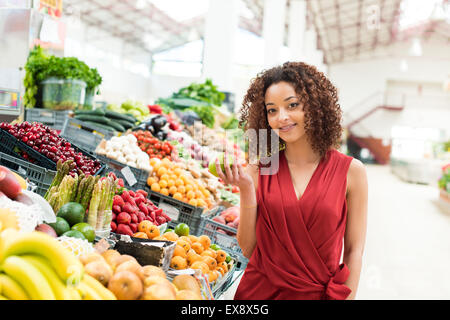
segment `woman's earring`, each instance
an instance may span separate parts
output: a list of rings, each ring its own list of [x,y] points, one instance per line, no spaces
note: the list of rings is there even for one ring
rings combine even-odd
[[[279,151],[281,151],[285,149],[286,148],[286,144],[284,142],[280,142]]]

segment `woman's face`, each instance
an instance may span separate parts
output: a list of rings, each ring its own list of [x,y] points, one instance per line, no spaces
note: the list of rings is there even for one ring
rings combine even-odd
[[[304,115],[303,106],[293,86],[287,82],[278,82],[280,83],[273,84],[266,90],[265,97],[265,102],[268,120],[270,126],[285,143],[291,143],[297,141],[305,136],[304,121]]]

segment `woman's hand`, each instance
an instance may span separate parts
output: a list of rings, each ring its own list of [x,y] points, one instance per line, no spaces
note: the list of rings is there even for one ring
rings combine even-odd
[[[253,180],[251,176],[243,169],[242,164],[238,161],[238,157],[237,153],[234,153],[233,162],[231,169],[228,160],[228,154],[225,150],[224,159],[224,164],[225,172],[222,171],[218,157],[215,163],[218,176],[222,179],[225,184],[229,184],[234,185],[238,187],[242,190],[243,189],[252,190],[248,188],[254,188],[253,184]]]

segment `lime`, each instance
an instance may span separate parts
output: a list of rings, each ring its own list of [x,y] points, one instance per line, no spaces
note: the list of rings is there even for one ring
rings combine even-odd
[[[165,230],[164,233],[171,232],[175,231],[174,230],[169,228]]]
[[[76,230],[82,233],[86,239],[90,242],[93,242],[95,238],[95,231],[93,227],[90,224],[82,222],[80,223],[78,223],[71,228],[72,230]]]
[[[76,230],[70,230],[61,235],[64,236],[76,238],[82,239],[86,240],[86,237],[80,231]]]
[[[221,249],[217,244],[213,244],[209,247],[212,249],[216,251]]]
[[[226,263],[230,263],[231,261],[231,257],[228,255],[227,254],[225,261]]]
[[[69,203],[64,204],[60,209],[57,214],[57,216],[63,218],[68,222],[70,226],[72,226],[78,223],[83,222],[85,213],[85,209],[84,208],[81,204],[73,202],[69,202]]]
[[[69,224],[64,218],[60,217],[56,217],[56,222],[48,224],[54,229],[58,236],[60,236],[64,233],[70,230],[70,226]]]
[[[215,176],[218,177],[218,174],[216,168],[216,159],[220,160],[219,161],[220,167],[223,173],[225,172],[224,159],[224,153],[220,153],[217,157],[211,159],[209,163],[208,168],[209,172]],[[228,157],[228,163],[230,167],[233,165],[233,157],[229,156]]]
[[[183,223],[179,223],[175,228],[174,231],[179,237],[184,236],[188,236],[189,234],[189,226],[187,224]]]

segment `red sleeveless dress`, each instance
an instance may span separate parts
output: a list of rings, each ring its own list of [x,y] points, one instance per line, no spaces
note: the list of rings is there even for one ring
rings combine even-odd
[[[234,300],[317,300],[321,299],[344,300],[352,291],[344,284],[350,272],[345,264],[339,265],[342,251],[347,215],[346,190],[347,174],[352,158],[335,150],[329,150],[314,172],[301,198],[297,198],[284,152],[280,152],[279,169],[275,175],[259,175],[257,198],[256,246],[250,259],[235,295]]]

